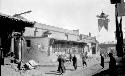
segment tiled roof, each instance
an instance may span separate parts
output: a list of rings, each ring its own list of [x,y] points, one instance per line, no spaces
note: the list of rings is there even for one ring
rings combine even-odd
[[[9,18],[13,20],[26,22],[28,23],[32,23],[34,22],[28,21],[28,20],[17,17],[15,17],[8,15],[0,13],[0,17],[2,17]]]
[[[31,22],[21,19],[8,15],[0,13],[0,25],[1,25],[0,29],[0,33],[4,32],[8,32],[11,33],[12,31],[19,32],[24,31],[24,28],[27,27],[32,27],[35,25],[33,24],[35,23]]]

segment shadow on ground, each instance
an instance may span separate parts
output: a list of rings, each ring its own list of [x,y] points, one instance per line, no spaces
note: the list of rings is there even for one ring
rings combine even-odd
[[[57,71],[50,71],[44,74],[50,74],[59,75],[63,75]],[[76,71],[73,69],[67,69],[65,70]]]
[[[109,70],[110,69],[106,70],[100,72],[93,75],[91,76],[109,76]]]
[[[111,73],[109,69],[102,71],[91,76],[125,76],[125,74],[124,70],[120,71],[118,71],[118,70],[112,73]]]
[[[51,71],[47,73],[44,74],[52,74],[57,75],[58,72],[56,71]]]
[[[59,75],[63,75],[57,71],[51,71],[47,73],[44,74],[50,74]]]
[[[74,69],[65,69],[67,70],[74,71]]]
[[[55,65],[38,65],[41,67],[58,67]]]

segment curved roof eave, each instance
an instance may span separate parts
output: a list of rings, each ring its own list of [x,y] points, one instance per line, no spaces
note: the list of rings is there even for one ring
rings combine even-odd
[[[1,16],[7,18],[18,21],[26,22],[26,23],[34,25],[34,22],[33,22],[26,20],[15,17],[8,15],[0,13],[0,18]],[[32,27],[34,26],[29,26]],[[27,27],[28,27],[28,26],[27,25]]]

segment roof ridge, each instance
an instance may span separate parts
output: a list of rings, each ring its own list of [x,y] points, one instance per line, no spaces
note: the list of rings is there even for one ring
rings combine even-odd
[[[51,25],[43,24],[44,23],[35,22],[40,25],[40,29],[42,25],[43,26],[47,26],[43,28],[50,27],[52,29],[56,29],[56,31],[59,31],[60,33],[60,31],[64,33],[66,33],[72,34],[76,35],[76,33],[72,30],[62,28]],[[48,30],[50,29],[48,28],[47,28]],[[64,32],[64,31],[65,31],[66,32]]]

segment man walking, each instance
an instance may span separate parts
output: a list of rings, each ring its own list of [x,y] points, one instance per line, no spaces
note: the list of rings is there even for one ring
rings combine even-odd
[[[59,55],[57,60],[59,63],[58,69],[57,72],[58,70],[61,74],[65,72],[64,59],[60,56],[62,55]]]
[[[74,55],[73,59],[72,57],[73,64],[75,71],[77,68],[77,57]]]
[[[86,62],[84,54],[82,57],[82,63],[84,68],[84,66],[85,64],[87,68],[87,63]]]
[[[69,60],[71,63],[72,59],[72,55],[73,54],[69,53]]]
[[[112,53],[109,53],[110,60],[109,64],[110,76],[113,76],[111,75],[116,76],[117,76],[116,66],[116,62],[115,58],[114,58]]]
[[[103,70],[104,67],[104,58],[102,54],[100,54],[101,58],[101,64]]]

